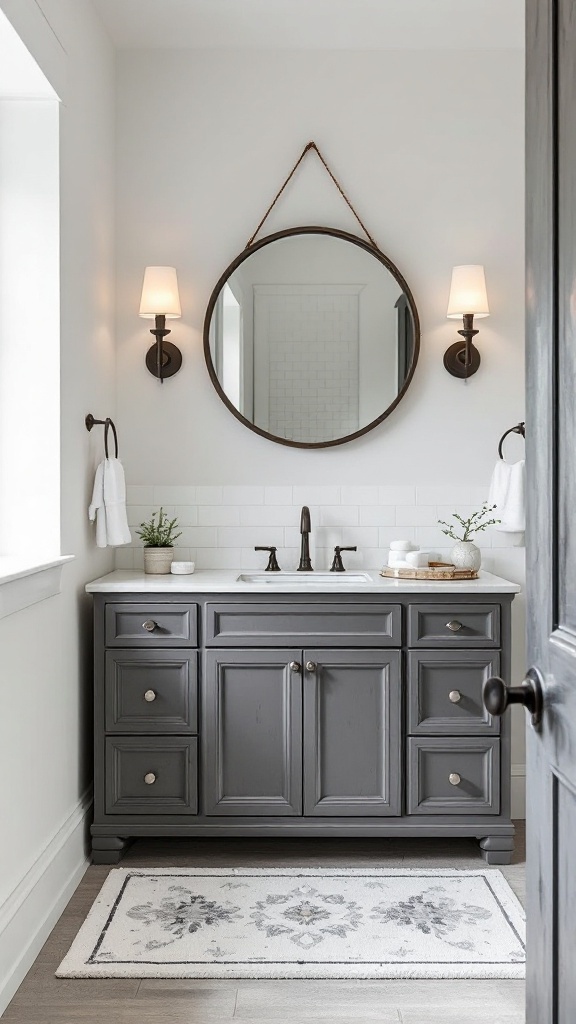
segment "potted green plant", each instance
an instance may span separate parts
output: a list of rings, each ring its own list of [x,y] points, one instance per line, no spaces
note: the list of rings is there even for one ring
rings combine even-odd
[[[140,524],[140,529],[135,531],[144,543],[144,571],[148,574],[169,574],[171,570],[171,565],[173,558],[173,544],[180,537],[181,533],[175,533],[178,523],[176,518],[169,520],[162,507],[157,511],[153,512],[149,521]]]
[[[456,522],[452,524],[438,520],[444,534],[456,541],[451,553],[451,559],[456,568],[477,571],[481,565],[481,551],[471,539],[472,536],[485,530],[489,527],[501,523],[500,519],[488,518],[496,509],[496,505],[489,506],[485,501],[480,510],[473,513],[469,518],[465,519],[457,513],[453,513],[451,517]]]

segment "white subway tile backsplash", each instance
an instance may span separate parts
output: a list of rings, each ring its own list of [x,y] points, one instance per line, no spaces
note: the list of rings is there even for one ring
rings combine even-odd
[[[149,520],[156,509],[152,504],[148,505],[133,505],[127,504],[127,513],[128,523],[131,528],[140,526],[145,521]],[[132,528],[132,533],[134,536],[134,531]]]
[[[415,535],[416,531],[415,527],[393,527],[385,526],[378,529],[378,543],[385,555],[388,552],[391,541],[398,540],[407,540],[415,542],[416,538]]]
[[[230,569],[232,570],[240,568],[242,555],[241,548],[228,548],[215,547],[211,548],[198,548],[195,560],[197,569]]]
[[[398,506],[396,509],[396,525],[401,527],[408,526],[421,526],[436,525],[437,515],[435,506],[414,505],[408,506]]]
[[[378,498],[379,504],[388,505],[412,505],[416,503],[416,487],[409,485],[380,485]]]
[[[223,498],[222,493],[224,489],[220,486],[196,486],[196,501],[199,506],[206,505],[215,505],[222,504]]]
[[[181,536],[179,539],[180,544],[184,546],[198,548],[214,547],[217,546],[217,527],[212,527],[197,526],[195,527],[183,527],[181,531]]]
[[[476,500],[472,492],[472,487],[465,487],[449,484],[436,484],[417,487],[416,498],[417,505],[469,505],[474,504]],[[477,504],[482,506],[482,500]],[[457,511],[455,507],[452,511]]]
[[[126,496],[127,504],[132,505],[144,505],[153,504],[154,500],[154,486],[150,485],[127,485],[126,490]]]
[[[192,486],[183,486],[163,485],[154,487],[154,504],[158,506],[191,505],[195,504],[197,499],[196,491],[196,487]]]
[[[372,505],[360,506],[359,513],[359,521],[360,525],[373,526],[394,526],[396,522],[396,506]]]
[[[439,527],[425,526],[415,528],[415,540],[418,545],[423,548],[430,548],[437,550],[438,548],[451,549],[455,542],[450,538],[445,536]]]
[[[292,486],[272,486],[264,488],[264,500],[266,505],[292,505],[293,501]]]
[[[359,519],[359,510],[357,505],[338,505],[334,506],[321,506],[319,510],[319,525],[328,526],[351,526],[358,525]]]
[[[244,526],[289,526],[299,521],[300,509],[294,507],[290,505],[285,506],[277,505],[270,506],[264,505],[248,505],[240,507],[240,524]]]
[[[240,510],[238,507],[225,505],[198,505],[198,525],[205,526],[232,526],[240,524]]]
[[[335,505],[340,503],[340,486],[322,486],[311,485],[307,486],[294,486],[293,491],[293,503],[300,506],[305,505],[309,506],[314,505]]]
[[[195,505],[176,505],[173,509],[170,518],[176,517],[179,527],[195,526],[198,525],[198,507]]]
[[[263,504],[264,500],[264,487],[246,486],[225,486],[223,489],[223,503],[227,505],[250,505]]]
[[[195,560],[198,568],[264,569],[267,561],[267,552],[254,552],[255,545],[276,545],[282,569],[296,569],[300,554],[301,537],[299,529],[302,504],[310,506],[312,525],[310,544],[315,569],[328,569],[332,563],[334,545],[357,545],[359,551],[347,553],[344,563],[347,568],[373,569],[384,565],[391,540],[408,539],[437,551],[448,559],[453,542],[443,534],[437,525],[438,518],[448,520],[455,510],[465,518],[481,506],[484,489],[478,487],[392,485],[343,486],[292,485],[272,486],[165,486],[129,485],[127,511],[133,539],[132,546],[119,548],[116,554],[117,568],[140,569],[143,564],[143,550],[135,531],[161,504],[170,516],[177,516],[182,533],[174,552],[178,559]],[[506,567],[511,558],[523,559],[523,551],[512,550],[521,546],[524,539],[490,530],[477,536],[475,540],[486,553],[486,567],[498,573],[498,559]]]
[[[232,547],[243,548],[266,545],[273,545],[277,547],[284,547],[284,528],[277,526],[264,527],[260,526],[241,526],[237,527],[219,527],[217,531],[218,537],[217,543],[221,547]]]
[[[369,486],[341,486],[341,503],[347,505],[374,505],[378,503],[379,499],[379,490],[378,485],[373,485]]]

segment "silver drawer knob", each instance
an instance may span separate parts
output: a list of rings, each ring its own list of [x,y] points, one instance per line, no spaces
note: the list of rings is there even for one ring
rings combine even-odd
[[[154,773],[150,772],[144,776],[144,781],[147,785],[151,785],[155,783],[156,779],[156,775]]]
[[[149,632],[153,632],[157,625],[154,620],[147,620],[142,624],[142,628]]]
[[[456,620],[452,620],[448,622],[447,621],[446,626],[449,630],[453,632],[457,632],[463,628],[463,624]]]
[[[144,695],[144,699],[148,702],[152,702],[156,699],[157,695],[152,689],[150,689],[146,691]]]
[[[290,670],[295,673],[297,673],[301,671],[301,665],[300,663],[296,661],[292,661],[289,666]]]
[[[315,672],[317,668],[317,664],[316,663],[312,661],[308,661],[306,664],[306,670],[311,673]]]
[[[449,694],[449,700],[453,703],[459,703],[462,698],[460,691],[456,690],[452,690]]]
[[[451,773],[449,776],[449,780],[450,784],[454,786],[458,786],[461,782],[461,776],[457,773]]]

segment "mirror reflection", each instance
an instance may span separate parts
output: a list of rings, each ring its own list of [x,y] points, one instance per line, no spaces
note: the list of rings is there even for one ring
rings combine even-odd
[[[413,302],[399,274],[377,250],[336,233],[293,233],[267,242],[237,261],[210,303],[206,327],[207,357],[212,374],[233,409],[258,430],[286,444],[319,445],[334,443],[365,430],[385,416],[410,378],[417,355],[417,319]]]

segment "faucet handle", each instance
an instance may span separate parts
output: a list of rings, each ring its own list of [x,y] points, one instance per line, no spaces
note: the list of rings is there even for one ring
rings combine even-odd
[[[342,561],[341,554],[342,551],[357,551],[357,546],[346,546],[348,547],[335,546],[334,551],[334,557],[330,572],[344,572],[345,568]]]
[[[281,571],[276,556],[277,547],[273,546],[255,546],[254,551],[266,551],[270,552],[268,564],[265,570],[267,572],[274,572]]]

